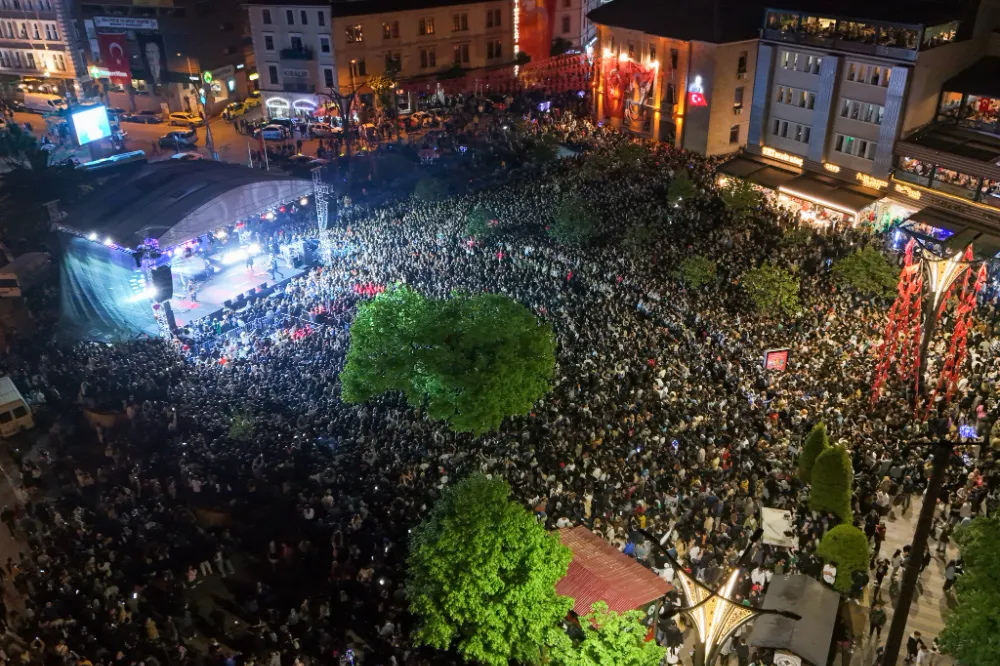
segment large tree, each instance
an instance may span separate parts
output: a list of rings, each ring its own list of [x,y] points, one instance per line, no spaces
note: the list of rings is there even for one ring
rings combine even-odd
[[[744,179],[734,179],[725,187],[720,190],[719,194],[725,204],[737,218],[743,218],[762,208],[765,202],[763,195],[748,181]]]
[[[696,289],[708,284],[715,283],[717,267],[715,262],[702,255],[693,255],[684,259],[679,265],[676,275],[691,287]]]
[[[1000,572],[1000,518],[995,514],[990,517],[977,517],[966,526],[956,530],[955,539],[959,547],[964,565],[963,573],[958,577],[955,587],[957,604],[945,619],[945,627],[940,636],[942,649],[963,666],[994,666],[1000,663]]]
[[[441,649],[455,648],[464,659],[492,666],[507,666],[511,660],[523,663],[537,663],[542,659],[543,647],[553,627],[568,614],[574,600],[557,595],[555,585],[567,572],[572,553],[544,528],[526,508],[510,500],[510,487],[502,480],[473,475],[446,489],[425,520],[411,534],[407,571],[406,594],[418,623],[414,636],[415,642]]]
[[[851,254],[835,263],[833,269],[834,278],[840,286],[848,287],[867,295],[890,297],[896,293],[900,270],[890,263],[881,252],[874,248],[868,246]]]
[[[757,268],[749,270],[743,274],[741,281],[744,289],[759,312],[765,315],[775,317],[786,317],[794,315],[799,309],[799,280],[797,276],[786,269],[770,264],[764,264]]]
[[[557,240],[569,244],[587,244],[596,233],[597,219],[589,205],[579,197],[571,196],[556,204],[553,210],[553,220],[548,229],[550,235]]]
[[[550,655],[551,663],[557,666],[659,666],[666,650],[652,641],[644,640],[649,630],[642,624],[643,612],[634,610],[619,614],[609,610],[606,602],[600,601],[593,604],[591,613],[579,619],[581,637],[573,639],[564,632],[554,629]]]
[[[424,409],[431,418],[447,422],[454,431],[480,434],[497,428],[506,416],[526,414],[549,389],[554,367],[555,338],[550,326],[539,322],[527,308],[505,296],[493,294],[470,295],[458,294],[443,300],[429,299],[406,287],[395,287],[361,307],[351,326],[351,342],[344,369],[340,375],[343,399],[348,402],[363,402],[387,392],[402,391],[411,407]]]
[[[825,423],[819,421],[811,430],[807,436],[798,460],[798,474],[800,479],[808,484],[811,480],[811,475],[815,462],[819,455],[829,447],[829,442]]]
[[[673,179],[668,187],[668,199],[671,203],[675,203],[679,204],[683,199],[689,199],[695,197],[698,193],[698,188],[691,179],[686,170],[679,170],[675,172]]]
[[[841,524],[832,528],[823,536],[817,549],[817,554],[822,560],[833,563],[837,568],[837,573],[833,588],[846,595],[850,594],[853,584],[853,573],[858,572],[868,572],[869,559],[868,540],[863,531],[853,525]]]
[[[853,481],[853,470],[850,453],[842,445],[835,445],[823,451],[816,459],[811,471],[811,486],[808,502],[809,508],[814,511],[824,511],[834,514],[843,522],[850,522],[852,517],[851,501]]]

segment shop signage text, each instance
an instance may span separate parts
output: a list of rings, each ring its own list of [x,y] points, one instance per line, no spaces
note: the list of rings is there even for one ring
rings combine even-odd
[[[123,17],[96,17],[93,19],[96,27],[103,28],[110,28],[122,30],[158,30],[158,23],[157,19]]]
[[[863,185],[870,188],[880,190],[888,187],[888,182],[886,181],[875,178],[867,174],[861,173],[856,173],[856,179]]]
[[[824,163],[823,166],[826,171],[833,173],[839,173],[841,170],[841,166],[829,163]]]
[[[774,159],[792,164],[799,167],[803,166],[803,158],[777,151],[775,149],[767,147],[762,147],[761,151],[764,156]]]
[[[309,78],[309,70],[289,69],[285,69],[281,72],[284,77],[295,78]]]
[[[917,201],[921,200],[922,192],[907,185],[896,183],[893,186],[895,191]]]

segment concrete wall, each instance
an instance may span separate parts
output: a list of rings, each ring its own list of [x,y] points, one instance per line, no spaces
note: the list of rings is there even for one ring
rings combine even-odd
[[[724,154],[733,152],[746,143],[749,132],[750,115],[754,91],[755,72],[757,57],[757,40],[722,44],[714,48],[714,73],[709,102],[710,118],[705,154],[710,155]],[[743,87],[742,107],[737,114],[735,107],[736,89]],[[731,128],[735,125],[739,126],[739,140],[735,143],[730,143]],[[739,73],[738,65],[741,54],[746,56],[746,67],[744,72]]]

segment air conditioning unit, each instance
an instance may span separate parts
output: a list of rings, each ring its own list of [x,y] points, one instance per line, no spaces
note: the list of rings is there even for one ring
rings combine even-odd
[[[739,80],[743,80],[747,78],[747,72],[738,72],[736,78]]]

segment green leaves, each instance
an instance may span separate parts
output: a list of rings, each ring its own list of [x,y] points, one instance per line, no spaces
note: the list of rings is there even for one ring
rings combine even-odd
[[[720,197],[737,218],[742,218],[761,208],[765,201],[763,195],[748,181],[744,179],[733,179],[728,186],[720,190]]]
[[[428,176],[420,179],[416,184],[414,189],[413,196],[420,201],[430,203],[440,201],[448,196],[448,187],[445,182],[432,176]]]
[[[248,409],[242,409],[235,412],[231,418],[229,430],[229,437],[234,440],[239,441],[248,441],[253,435],[255,428],[255,417],[252,411]]]
[[[877,249],[867,246],[836,262],[833,268],[834,278],[839,285],[854,289],[864,294],[872,296],[892,297],[896,293],[900,270],[893,266]]]
[[[575,642],[562,632],[553,631],[551,639],[552,663],[558,666],[658,666],[666,651],[653,641],[646,642],[647,628],[642,624],[643,612],[635,610],[619,614],[609,610],[606,602],[600,601],[593,604],[591,613],[579,619],[583,638]]]
[[[553,210],[553,221],[548,230],[552,237],[564,243],[571,244],[587,244],[595,234],[597,222],[596,217],[588,205],[580,198],[571,196],[558,203]]]
[[[466,218],[466,234],[481,240],[485,239],[492,235],[496,229],[496,215],[490,210],[482,206],[478,206],[469,212]]]
[[[825,561],[834,563],[837,568],[837,574],[833,588],[845,595],[850,593],[852,586],[852,574],[857,571],[867,572],[869,561],[868,541],[863,531],[853,525],[841,524],[830,529],[823,537],[817,550],[817,555]]]
[[[424,409],[431,418],[447,422],[453,431],[479,434],[497,429],[506,416],[526,414],[549,389],[555,363],[555,338],[550,326],[540,323],[526,307],[504,296],[489,294],[470,296],[460,294],[446,300],[431,300],[406,287],[396,287],[361,307],[351,327],[351,346],[340,378],[345,402],[363,402],[388,391],[401,391],[411,406]]]
[[[811,480],[811,476],[814,465],[819,455],[829,447],[829,442],[825,423],[818,422],[811,430],[807,436],[802,450],[800,453],[798,463],[798,474],[800,479],[808,484]]]
[[[995,515],[989,518],[979,517],[955,531],[955,539],[959,546],[964,564],[964,573],[957,578],[955,589],[957,605],[945,619],[945,627],[940,636],[941,648],[963,666],[993,666],[1000,663],[1000,642],[997,638],[1000,627],[1000,531],[1000,519]]]
[[[698,194],[698,189],[685,170],[679,170],[675,174],[668,188],[668,201],[671,203],[679,203],[683,200],[692,198]]]
[[[765,264],[757,268],[747,271],[742,277],[741,281],[744,289],[760,313],[768,316],[779,317],[789,317],[795,315],[800,308],[799,295],[799,278],[789,271],[771,264]]]
[[[446,490],[423,523],[412,531],[406,587],[410,608],[419,623],[414,635],[415,642],[441,649],[453,647],[468,661],[476,660],[488,666],[507,666],[509,661],[537,663],[551,628],[564,618],[574,604],[572,599],[556,595],[555,584],[566,574],[572,555],[554,534],[548,534],[528,510],[509,499],[510,489],[506,482],[474,474]]]
[[[716,263],[702,255],[693,255],[684,259],[679,265],[676,275],[691,287],[697,289],[705,285],[714,283],[716,279]]]
[[[809,508],[814,511],[826,511],[834,514],[843,522],[850,522],[852,518],[851,500],[853,481],[853,469],[849,452],[843,446],[837,445],[824,450],[817,457],[811,471],[811,488],[808,501]]]

